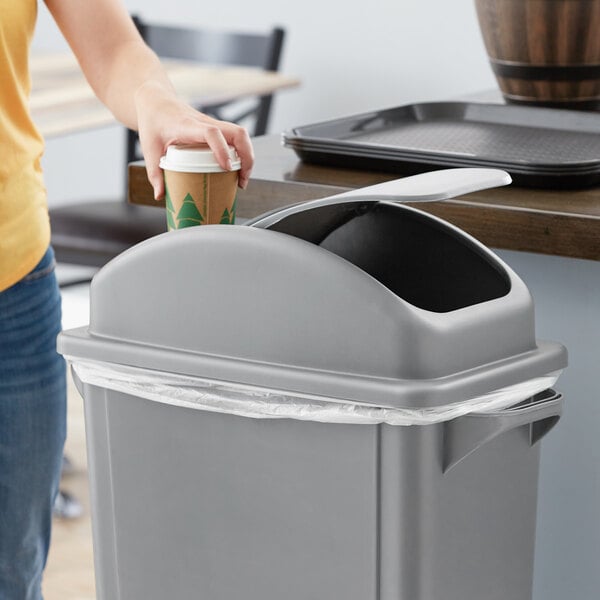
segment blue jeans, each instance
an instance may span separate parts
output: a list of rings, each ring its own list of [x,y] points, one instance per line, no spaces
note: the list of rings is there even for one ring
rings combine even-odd
[[[0,293],[0,600],[39,600],[41,596],[41,579],[49,547],[53,501],[57,492],[66,427],[66,370],[64,360],[55,350],[55,342],[61,326],[61,303],[54,270],[54,254],[51,247],[33,271],[15,285]]]

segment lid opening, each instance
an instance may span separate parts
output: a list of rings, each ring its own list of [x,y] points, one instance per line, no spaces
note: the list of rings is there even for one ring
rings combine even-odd
[[[502,268],[466,237],[425,214],[405,209],[401,206],[382,203],[358,202],[325,206],[292,215],[269,228],[295,236],[318,245],[343,258],[365,271],[397,295],[414,306],[428,311],[444,313],[505,296],[510,290],[510,279]]]

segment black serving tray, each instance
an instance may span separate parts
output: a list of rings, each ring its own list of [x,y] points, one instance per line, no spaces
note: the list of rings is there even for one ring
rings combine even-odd
[[[439,102],[406,105],[295,128],[283,134],[283,144],[293,149],[303,161],[327,165],[364,169],[372,169],[407,174],[442,168],[475,166],[494,167],[508,171],[516,184],[533,187],[576,188],[600,184],[600,114],[568,110],[506,105],[457,102]]]

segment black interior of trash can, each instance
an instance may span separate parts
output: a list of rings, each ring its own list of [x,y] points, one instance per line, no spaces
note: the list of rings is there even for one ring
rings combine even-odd
[[[394,204],[357,202],[325,206],[294,214],[273,225],[270,229],[293,235],[314,243],[345,259],[364,270],[400,297],[416,307],[435,312],[447,312],[504,296],[510,291],[510,280],[501,265],[458,231],[424,214]]]

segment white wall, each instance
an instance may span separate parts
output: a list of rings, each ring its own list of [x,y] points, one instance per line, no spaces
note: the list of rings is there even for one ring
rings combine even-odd
[[[280,93],[276,98],[270,130],[276,132],[295,126],[356,112],[427,100],[445,99],[495,86],[478,28],[473,0],[372,0],[367,3],[354,3],[338,0],[307,0],[289,4],[274,0],[231,0],[222,3],[194,2],[187,0],[124,0],[128,9],[149,20],[192,23],[217,28],[226,25],[235,29],[264,29],[280,23],[287,31],[281,70],[302,80],[302,87]],[[123,186],[123,139],[118,126],[107,129],[48,141],[44,164],[50,204],[83,198],[117,195]],[[61,37],[42,3],[34,47],[39,50],[64,47]]]
[[[600,262],[516,252],[501,251],[500,255],[526,283],[532,294],[536,310],[536,330],[539,338],[560,341],[568,348],[569,364],[555,387],[564,393],[565,401],[563,414],[558,424],[542,442],[535,569],[534,600],[595,600],[599,597],[600,581],[599,561],[600,557],[600,400],[598,369],[600,353]]]

